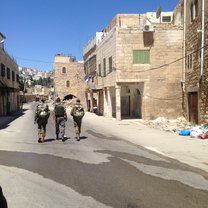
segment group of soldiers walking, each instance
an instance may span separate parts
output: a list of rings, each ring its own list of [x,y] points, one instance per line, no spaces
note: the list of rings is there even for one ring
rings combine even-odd
[[[43,97],[40,104],[38,104],[36,109],[34,123],[38,125],[38,142],[42,144],[45,140],[46,134],[46,126],[48,122],[48,118],[50,117],[50,111],[49,106],[45,103],[45,99]],[[58,97],[55,104],[52,114],[55,127],[56,138],[58,141],[59,137],[59,133],[61,135],[61,139],[64,143],[65,139],[65,123],[67,120],[67,114],[66,109],[60,98]],[[74,125],[76,137],[77,141],[80,141],[80,137],[81,129],[82,119],[85,113],[83,106],[81,104],[79,99],[77,99],[75,104],[72,108],[70,114],[73,118]]]

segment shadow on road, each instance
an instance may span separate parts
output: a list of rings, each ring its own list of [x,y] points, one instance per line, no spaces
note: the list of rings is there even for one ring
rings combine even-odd
[[[72,138],[68,137],[64,137],[64,139],[63,141],[60,137],[59,139],[51,138],[45,139],[44,142],[51,142],[59,140],[64,142]],[[80,139],[81,140],[87,139],[89,137],[83,136],[81,136]],[[75,138],[76,140],[76,137]]]
[[[47,138],[49,139],[45,139],[44,142],[52,142],[56,140],[55,138]]]
[[[87,139],[89,137],[83,136],[81,136],[80,139],[81,140]]]

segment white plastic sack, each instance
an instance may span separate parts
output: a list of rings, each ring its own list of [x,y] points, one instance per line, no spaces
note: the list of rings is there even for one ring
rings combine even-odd
[[[190,137],[194,138],[198,138],[200,134],[204,133],[203,132],[199,127],[195,127],[191,129],[190,132]]]

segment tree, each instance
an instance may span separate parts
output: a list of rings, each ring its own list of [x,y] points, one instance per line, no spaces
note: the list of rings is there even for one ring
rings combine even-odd
[[[20,91],[24,91],[24,78],[20,76],[19,79],[19,85]]]

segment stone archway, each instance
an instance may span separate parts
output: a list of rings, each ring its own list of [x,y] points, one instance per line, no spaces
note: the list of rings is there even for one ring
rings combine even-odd
[[[71,99],[76,98],[76,96],[72,94],[69,94],[63,97],[65,98],[62,100],[73,100]]]

